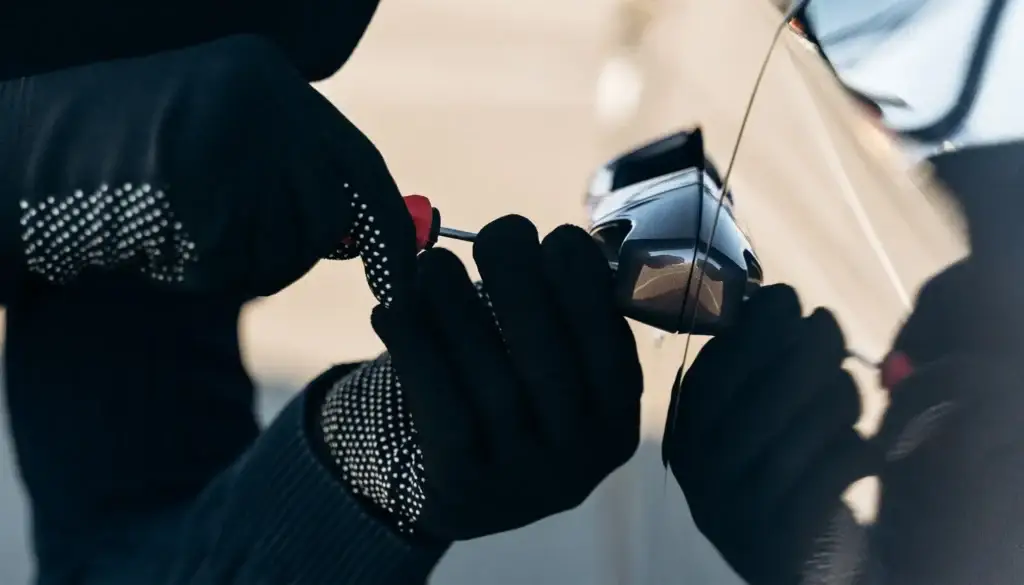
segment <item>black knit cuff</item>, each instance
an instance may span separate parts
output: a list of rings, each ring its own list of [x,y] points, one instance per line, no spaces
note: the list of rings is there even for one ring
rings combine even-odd
[[[318,459],[313,450],[306,426],[307,410],[318,410],[324,394],[345,366],[340,366],[322,375],[288,405],[240,462],[234,483],[245,488],[231,490],[225,526],[238,538],[249,540],[248,546],[231,547],[244,557],[230,580],[235,583],[275,582],[316,585],[331,582],[376,585],[424,583],[448,546],[408,542],[368,514]]]

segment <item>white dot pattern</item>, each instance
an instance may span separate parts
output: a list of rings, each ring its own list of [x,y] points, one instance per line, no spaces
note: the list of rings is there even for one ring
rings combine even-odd
[[[369,209],[367,203],[346,183],[343,187],[350,193],[352,206],[355,214],[352,229],[349,236],[339,249],[328,256],[328,259],[345,260],[360,256],[364,263],[367,281],[376,299],[385,306],[389,306],[392,301],[392,288],[385,243],[382,238],[379,226],[375,223],[376,219]]]
[[[338,382],[329,392],[322,409],[322,427],[327,444],[344,479],[353,492],[368,499],[391,517],[400,532],[411,533],[425,501],[425,479],[422,453],[416,439],[416,430],[403,400],[401,384],[392,370],[390,356],[385,354],[373,362],[369,362]]]
[[[367,499],[390,516],[401,533],[411,534],[426,502],[426,476],[414,421],[405,403],[401,384],[393,369],[390,356],[385,353],[374,361],[366,363],[334,385],[328,392],[321,410],[321,424],[326,443],[344,480],[353,492]],[[479,282],[475,284],[481,299],[490,307],[491,303]]]
[[[135,262],[146,276],[156,281],[179,282],[184,280],[187,266],[198,261],[194,243],[172,212],[164,191],[146,183],[136,185],[125,183],[115,187],[102,185],[89,193],[79,189],[66,196],[49,196],[36,202],[20,201],[22,237],[28,270],[55,283],[64,283],[74,278],[89,266],[111,268]]]

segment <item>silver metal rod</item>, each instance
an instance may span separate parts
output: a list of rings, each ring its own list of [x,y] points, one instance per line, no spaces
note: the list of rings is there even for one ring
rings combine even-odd
[[[477,234],[451,228],[441,227],[439,230],[438,235],[443,237],[470,242],[475,241]]]

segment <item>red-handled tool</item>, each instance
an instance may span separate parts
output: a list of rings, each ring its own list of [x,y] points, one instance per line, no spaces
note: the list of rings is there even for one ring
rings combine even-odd
[[[445,237],[464,241],[473,242],[478,234],[459,230],[442,227],[439,211],[433,207],[429,199],[421,195],[412,195],[403,197],[406,207],[414,224],[417,252],[430,248],[435,245],[439,237]],[[350,236],[346,236],[341,242],[347,246],[352,244],[354,239]]]
[[[431,247],[436,244],[438,237],[444,237],[472,242],[476,239],[476,234],[469,232],[442,227],[439,211],[433,207],[429,199],[421,195],[412,195],[404,197],[404,201],[415,226],[417,247],[420,251]]]

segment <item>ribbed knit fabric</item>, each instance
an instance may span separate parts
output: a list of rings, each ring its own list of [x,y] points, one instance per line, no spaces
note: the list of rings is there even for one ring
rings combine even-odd
[[[193,500],[215,476],[233,463],[260,435],[254,412],[254,387],[244,368],[239,350],[238,317],[242,301],[225,297],[181,295],[152,289],[128,275],[121,278],[99,275],[73,286],[37,288],[26,300],[8,307],[4,353],[6,402],[21,478],[29,492],[34,546],[41,565],[79,566],[106,545],[97,533],[109,527],[126,526]]]
[[[318,415],[325,391],[355,365],[333,367],[294,400],[261,434],[253,414],[253,389],[239,355],[237,319],[241,301],[156,291],[132,278],[106,277],[67,286],[36,290],[31,300],[9,308],[5,353],[7,405],[20,469],[30,500],[39,585],[172,585],[383,584],[422,583],[446,547],[404,540],[371,516],[318,457],[318,427],[304,417]]]
[[[448,547],[407,541],[368,514],[321,462],[307,432],[307,418],[318,410],[325,393],[349,365],[325,372],[285,408],[242,459],[213,484],[198,500],[191,523],[182,540],[186,547],[171,582],[214,585],[272,583],[321,585],[328,582],[352,585],[414,584],[423,582]]]

